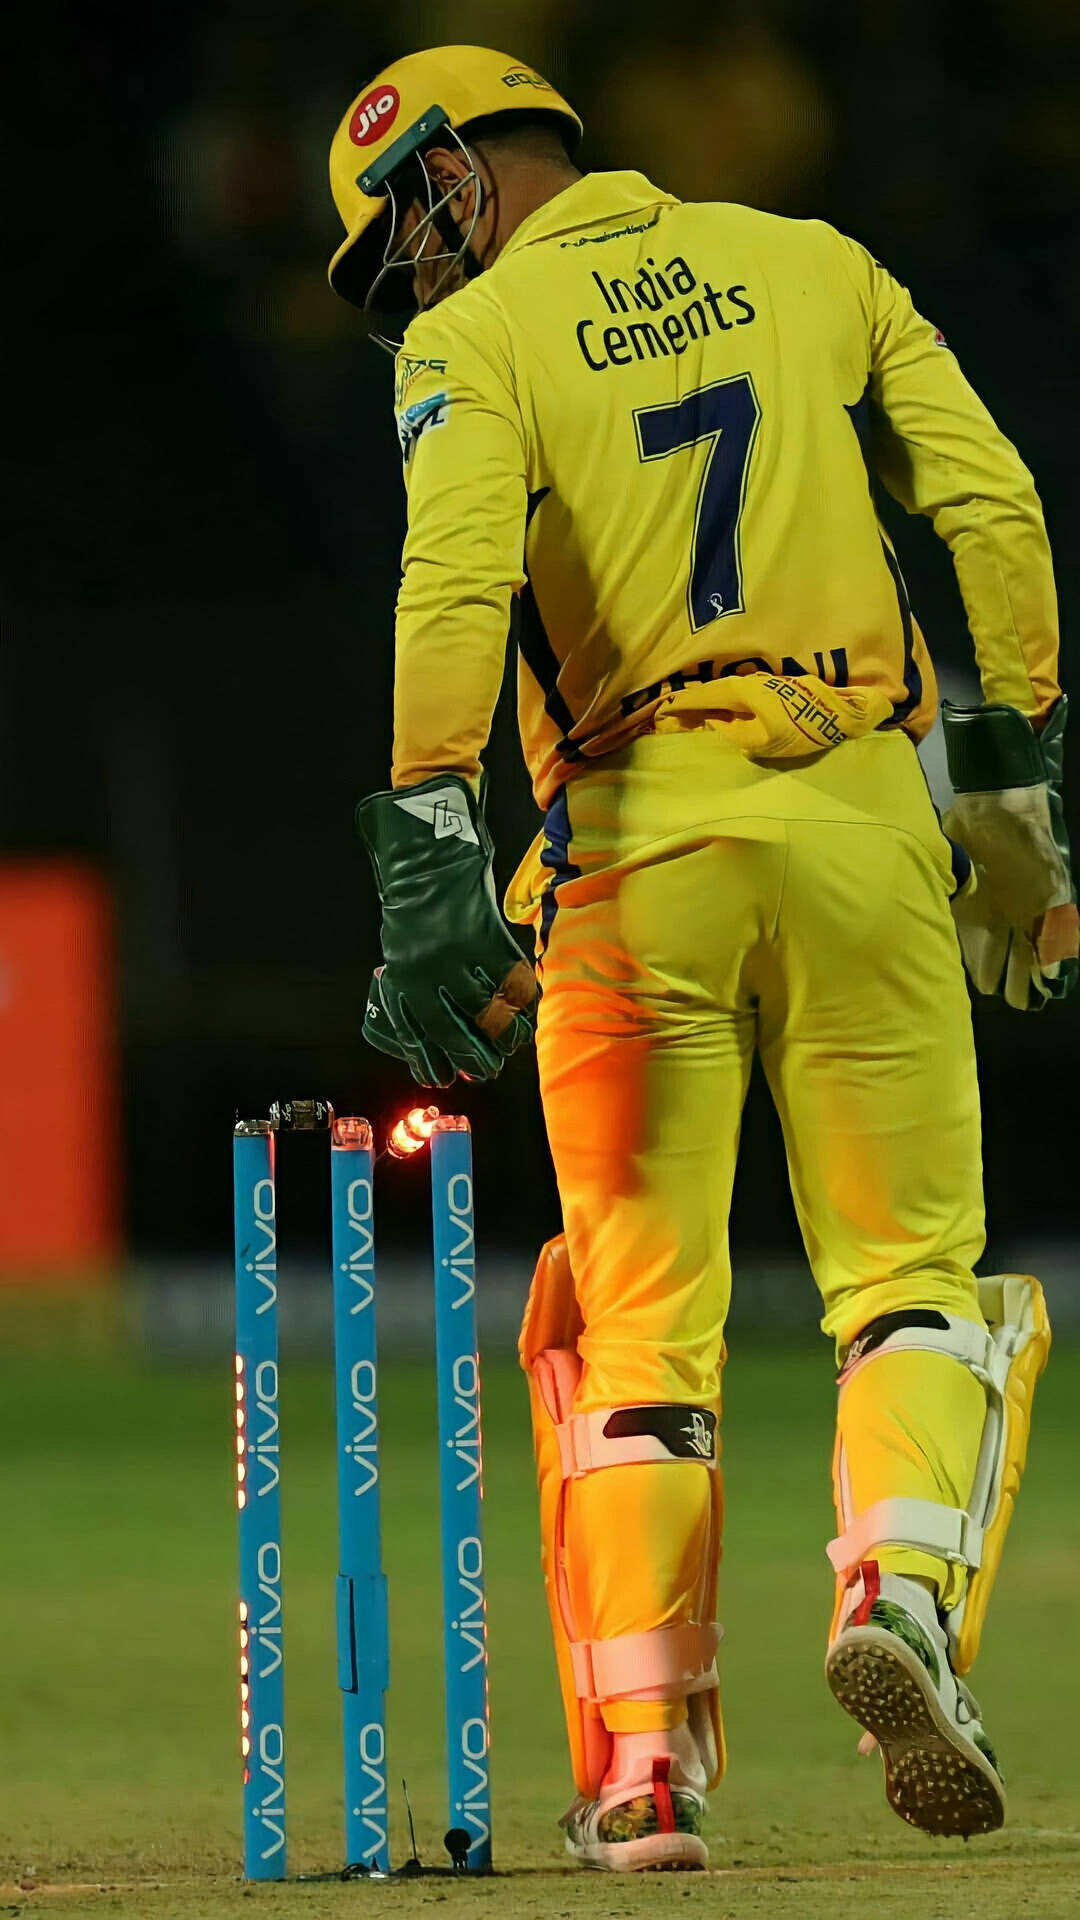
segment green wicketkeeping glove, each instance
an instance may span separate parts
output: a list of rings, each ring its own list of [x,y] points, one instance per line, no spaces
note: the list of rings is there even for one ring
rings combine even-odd
[[[1060,696],[1039,734],[1021,712],[1005,704],[963,709],[945,701],[942,714],[950,778],[956,798],[943,823],[945,832],[970,855],[975,881],[960,890],[953,905],[965,962],[978,992],[999,995],[1019,1010],[1036,1010],[1072,991],[1079,971],[1076,899],[1061,794],[1067,698]]]
[[[358,804],[356,822],[371,858],[382,907],[382,966],[375,970],[362,1031],[377,1049],[406,1062],[421,1085],[448,1086],[459,1073],[471,1079],[493,1079],[507,1056],[532,1038],[536,979],[497,908],[492,878],[493,847],[481,807],[465,779],[450,773],[401,790],[376,793]]]

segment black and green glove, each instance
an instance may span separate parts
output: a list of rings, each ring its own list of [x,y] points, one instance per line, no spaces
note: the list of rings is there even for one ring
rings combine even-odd
[[[962,888],[953,902],[964,959],[977,991],[1000,996],[1018,1010],[1036,1010],[1067,995],[1077,983],[1078,926],[1069,845],[1062,804],[1063,745],[1068,701],[1061,695],[1038,733],[1022,712],[1002,703],[967,709],[944,702],[942,714],[949,772],[956,798],[943,823],[946,833],[966,851],[974,867],[973,883]]]
[[[407,1063],[415,1080],[426,1086],[449,1086],[459,1073],[471,1079],[494,1079],[507,1056],[532,1039],[536,977],[498,911],[492,877],[493,846],[481,806],[463,777],[446,773],[406,789],[375,793],[359,803],[356,824],[371,858],[382,907],[382,964],[373,975],[364,1022],[364,1037],[379,1050]]]

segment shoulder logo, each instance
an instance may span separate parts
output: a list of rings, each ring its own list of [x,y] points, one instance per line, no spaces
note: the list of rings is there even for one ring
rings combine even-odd
[[[416,796],[407,794],[395,797],[396,806],[432,828],[436,841],[455,836],[478,847],[479,842],[464,796],[457,788],[449,787]]]
[[[396,362],[395,393],[395,405],[400,405],[409,386],[418,375],[425,371],[441,375],[446,373],[447,363],[445,359],[413,357],[402,351],[398,356]]]

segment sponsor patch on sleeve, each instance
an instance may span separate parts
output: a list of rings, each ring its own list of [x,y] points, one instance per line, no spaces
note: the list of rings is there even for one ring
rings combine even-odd
[[[425,433],[445,425],[451,404],[448,392],[442,391],[415,402],[398,413],[396,417],[403,458],[407,465],[421,436]]]

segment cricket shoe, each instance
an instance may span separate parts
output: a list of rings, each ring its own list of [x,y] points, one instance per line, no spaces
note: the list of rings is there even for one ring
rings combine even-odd
[[[567,1852],[583,1866],[617,1872],[700,1870],[708,1865],[708,1850],[701,1836],[705,1807],[705,1773],[685,1726],[664,1735],[616,1735],[614,1760],[596,1799],[577,1798],[563,1818]],[[657,1754],[656,1747],[662,1742],[671,1750]]]
[[[994,1751],[982,1727],[978,1703],[950,1666],[947,1642],[930,1591],[916,1580],[881,1573],[871,1560],[861,1567],[863,1594],[828,1651],[825,1676],[837,1701],[874,1739],[882,1751],[887,1799],[896,1814],[926,1834],[967,1837],[1001,1828],[1005,1815],[1005,1789]],[[863,1742],[859,1751],[869,1751],[872,1743]]]

